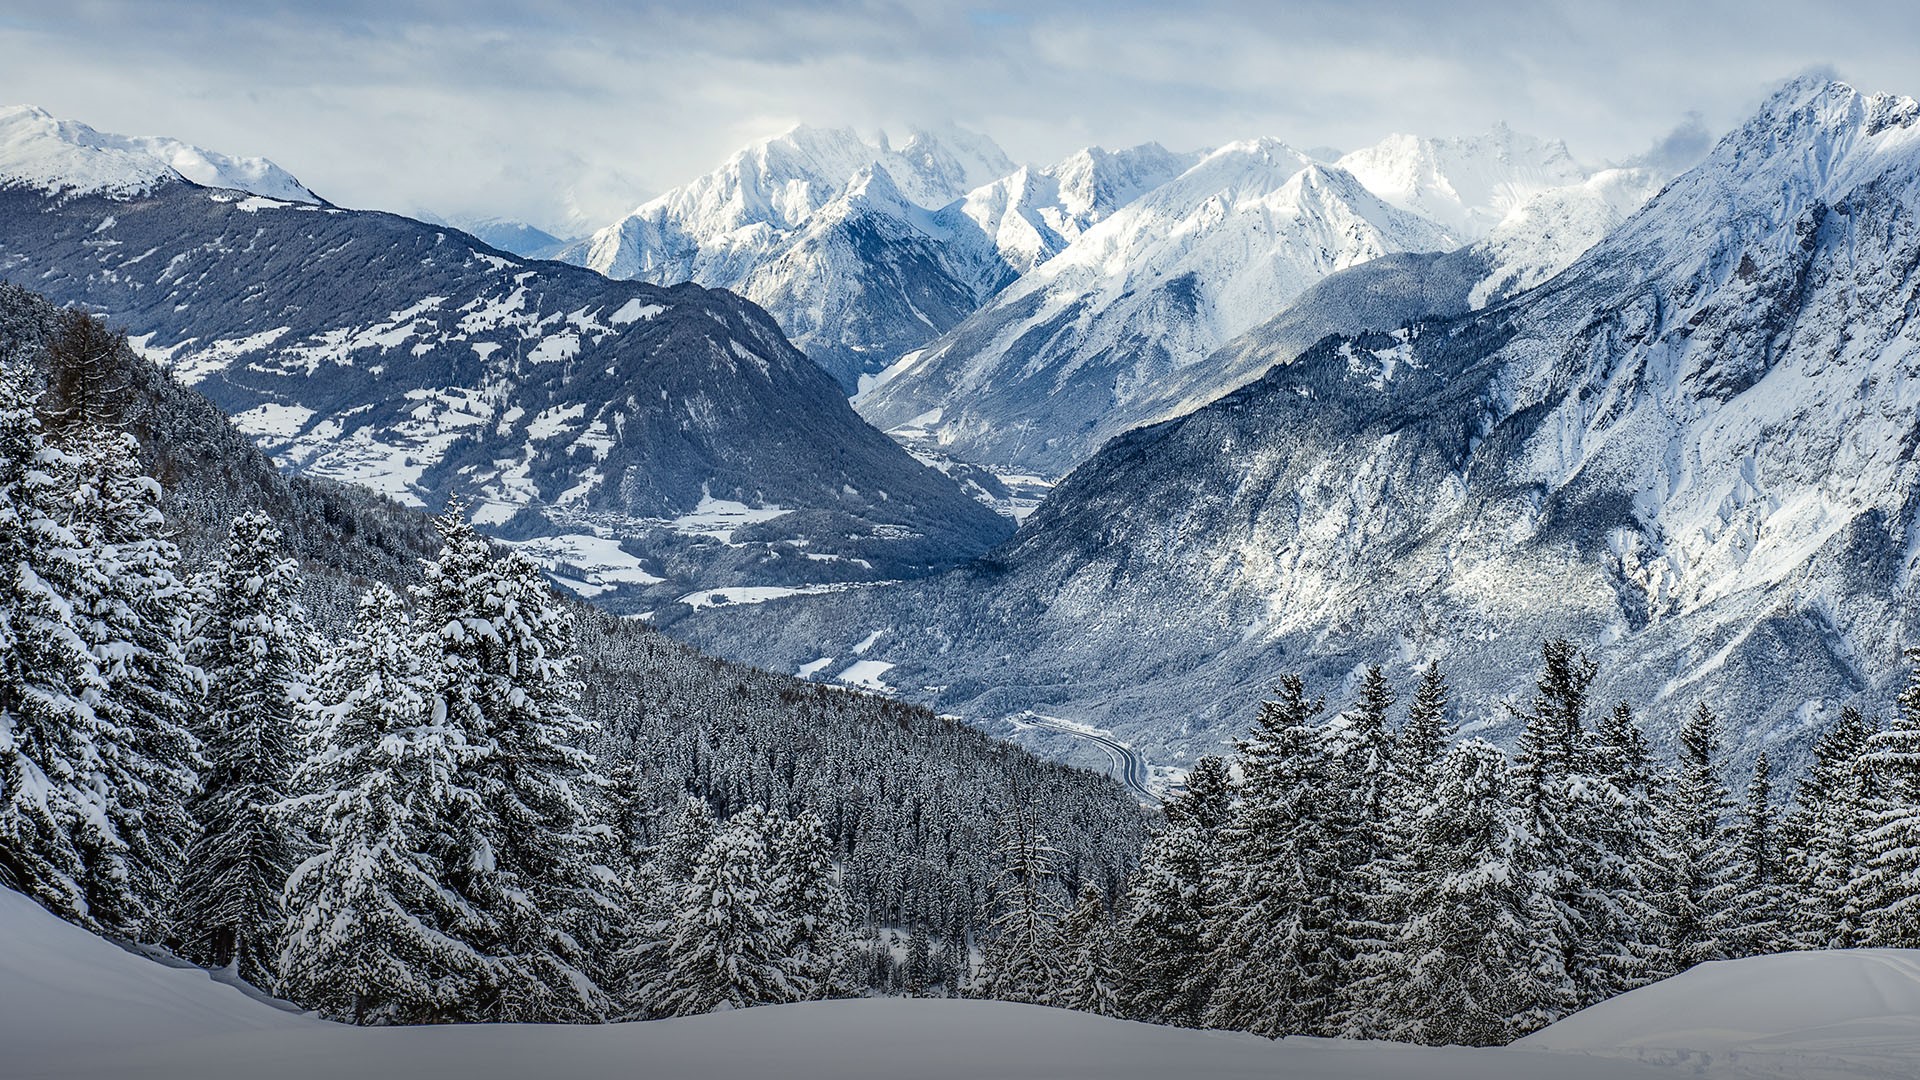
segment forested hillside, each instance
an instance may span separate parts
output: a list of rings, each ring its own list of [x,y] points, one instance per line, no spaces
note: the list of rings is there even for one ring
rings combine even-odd
[[[925,710],[706,659],[650,630],[554,595],[523,555],[497,553],[453,512],[438,521],[356,490],[279,473],[208,403],[148,363],[97,322],[9,286],[0,291],[0,357],[6,360],[10,596],[6,608],[18,662],[6,671],[7,880],[75,920],[132,938],[167,942],[348,1018],[598,1018],[711,1008],[669,993],[661,979],[711,947],[687,890],[718,875],[765,921],[764,1001],[905,981],[895,939],[924,943],[918,978],[956,987],[969,969],[969,948],[1009,904],[1007,835],[1045,837],[1061,872],[1045,889],[1117,888],[1142,839],[1145,818],[1113,781],[1038,760]],[[331,988],[361,969],[321,961],[354,941],[325,931],[328,905],[440,903],[406,882],[437,880],[464,898],[454,909],[430,911],[409,970],[445,963],[480,990],[405,1006],[339,999]],[[352,851],[414,853],[369,879]],[[548,922],[525,926],[511,898],[532,887]],[[513,972],[488,966],[502,956],[522,957]],[[471,877],[480,850],[493,869]]]

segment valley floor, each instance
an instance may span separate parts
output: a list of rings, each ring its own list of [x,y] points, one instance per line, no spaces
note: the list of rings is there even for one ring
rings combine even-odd
[[[191,969],[170,967],[123,950],[50,916],[20,894],[0,890],[0,1070],[9,1080],[135,1078],[154,1080],[265,1077],[282,1080],[328,1077],[487,1080],[491,1078],[778,1078],[782,1080],[911,1076],[923,1080],[1086,1078],[1090,1080],[1255,1077],[1301,1080],[1628,1080],[1639,1077],[1815,1078],[1911,1076],[1920,1064],[1920,955],[1894,952],[1804,954],[1712,965],[1571,1018],[1512,1049],[1480,1050],[1253,1036],[1163,1028],[1051,1009],[973,1000],[867,999],[773,1007],[676,1020],[594,1027],[486,1025],[357,1030],[282,1010]]]

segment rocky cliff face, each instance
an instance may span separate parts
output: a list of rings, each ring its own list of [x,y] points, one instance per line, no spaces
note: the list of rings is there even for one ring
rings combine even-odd
[[[1455,681],[1470,729],[1505,733],[1501,701],[1527,692],[1542,640],[1568,635],[1601,659],[1597,701],[1629,700],[1659,729],[1702,699],[1723,713],[1745,750],[1785,753],[1843,703],[1883,704],[1896,682],[1899,644],[1920,637],[1920,229],[1920,105],[1822,80],[1789,83],[1760,112],[1562,274],[1505,302],[1392,332],[1329,338],[1235,393],[1181,418],[1119,437],[1062,483],[993,563],[919,586],[765,612],[778,626],[708,616],[686,626],[697,638],[768,663],[797,663],[844,650],[843,637],[888,629],[867,652],[900,688],[985,720],[1029,708],[1105,726],[1170,764],[1235,732],[1275,673],[1299,669],[1336,697],[1362,663],[1383,662],[1402,677],[1438,658]]]

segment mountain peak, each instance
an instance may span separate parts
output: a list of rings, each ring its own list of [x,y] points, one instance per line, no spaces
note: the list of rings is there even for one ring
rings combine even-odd
[[[167,183],[183,179],[204,187],[231,189],[285,201],[316,203],[323,201],[290,174],[265,158],[230,156],[162,136],[125,136],[100,132],[82,123],[58,119],[35,105],[0,106],[0,185],[19,184],[66,195],[102,194],[121,199],[145,194]]]

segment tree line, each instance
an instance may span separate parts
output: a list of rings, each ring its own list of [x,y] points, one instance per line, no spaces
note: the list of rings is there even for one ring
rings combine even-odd
[[[1429,665],[1403,715],[1380,668],[1369,668],[1351,707],[1331,717],[1297,677],[1284,677],[1230,760],[1206,757],[1193,767],[1114,913],[1089,898],[1069,919],[1044,900],[1002,928],[1018,954],[985,990],[999,997],[1076,1006],[1157,1023],[1255,1032],[1500,1046],[1583,1007],[1709,961],[1797,949],[1920,946],[1920,649],[1908,652],[1914,674],[1887,731],[1847,707],[1828,728],[1784,812],[1764,753],[1738,797],[1722,779],[1721,722],[1703,703],[1680,725],[1671,759],[1656,754],[1626,702],[1595,712],[1588,696],[1595,665],[1567,641],[1547,642],[1534,698],[1512,710],[1523,726],[1513,755],[1479,738],[1458,739],[1442,671]]]

